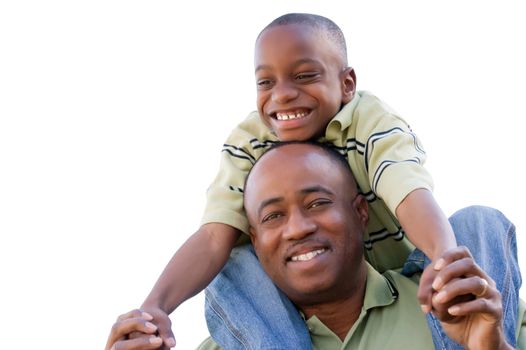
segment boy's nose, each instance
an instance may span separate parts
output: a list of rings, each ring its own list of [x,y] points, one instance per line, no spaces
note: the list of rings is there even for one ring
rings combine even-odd
[[[298,96],[298,91],[292,84],[286,83],[277,83],[272,90],[272,101],[277,103],[282,104],[286,103],[294,99]]]
[[[306,215],[302,209],[297,209],[290,212],[286,227],[284,231],[283,237],[288,240],[300,240],[316,232],[317,228],[317,224],[307,215]]]

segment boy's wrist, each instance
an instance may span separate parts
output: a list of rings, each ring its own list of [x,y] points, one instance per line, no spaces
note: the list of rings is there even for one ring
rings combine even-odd
[[[141,310],[160,310],[168,314],[170,314],[175,308],[172,309],[168,308],[162,300],[162,298],[158,298],[150,297],[150,296],[142,303],[141,308]]]
[[[450,245],[445,244],[437,247],[432,251],[430,256],[428,256],[431,261],[434,262],[441,258],[444,253],[449,250],[456,247],[458,245],[454,244],[448,244]]]

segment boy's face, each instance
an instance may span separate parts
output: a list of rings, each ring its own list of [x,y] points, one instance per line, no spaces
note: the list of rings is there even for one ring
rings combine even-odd
[[[272,27],[264,31],[257,40],[255,50],[255,71],[257,87],[257,104],[259,113],[264,123],[275,132],[281,141],[306,140],[322,136],[327,125],[343,105],[352,99],[355,89],[355,78],[353,70],[347,67],[334,43],[309,26],[298,24],[291,24]]]

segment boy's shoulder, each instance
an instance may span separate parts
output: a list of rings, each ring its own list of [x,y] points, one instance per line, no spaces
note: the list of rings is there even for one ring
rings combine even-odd
[[[368,124],[383,124],[396,123],[408,124],[405,119],[400,116],[399,113],[388,104],[373,94],[367,91],[359,91],[358,93],[359,98],[353,112],[353,120],[359,119],[362,123],[366,122]]]
[[[359,99],[355,109],[355,113],[358,112],[379,115],[386,114],[390,114],[399,117],[397,112],[390,106],[385,102],[379,98],[375,95],[368,91],[359,91],[357,92]]]
[[[232,131],[228,139],[229,140],[234,143],[249,143],[255,140],[262,142],[274,142],[278,140],[276,136],[261,120],[257,111],[254,111],[249,113],[247,117],[236,126]]]

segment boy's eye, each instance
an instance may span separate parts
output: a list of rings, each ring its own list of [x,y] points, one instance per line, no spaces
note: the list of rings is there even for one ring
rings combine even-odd
[[[314,78],[318,76],[318,74],[316,73],[312,73],[308,72],[310,73],[301,73],[296,75],[295,79],[299,81],[307,81]]]

